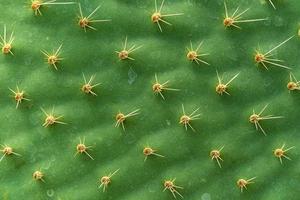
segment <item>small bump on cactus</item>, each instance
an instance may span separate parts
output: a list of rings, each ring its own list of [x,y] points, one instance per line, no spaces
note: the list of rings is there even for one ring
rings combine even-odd
[[[163,155],[156,153],[158,151],[153,149],[152,148],[148,146],[143,149],[143,153],[145,156],[144,162],[145,161],[146,161],[148,157],[148,156],[152,156],[153,154],[153,156],[164,157]]]
[[[222,168],[220,161],[224,162],[223,161],[223,159],[221,157],[221,151],[222,151],[224,147],[223,145],[220,149],[216,150],[216,149],[211,151],[210,154],[210,155],[212,159],[212,160],[216,160],[217,163],[220,168]]]
[[[45,183],[47,182],[44,180],[44,175],[41,171],[41,169],[40,169],[36,171],[32,174],[33,179],[37,181],[41,181]]]
[[[286,151],[287,152],[292,149],[296,147],[293,146],[286,149],[283,148],[285,148],[285,144],[284,143],[281,147],[274,150],[274,154],[279,160],[282,165],[282,162],[283,164],[282,159],[285,158],[289,160],[291,160],[291,158],[286,155]]]
[[[1,143],[1,145],[3,149],[0,150],[0,152],[1,150],[3,154],[1,158],[0,157],[0,162],[2,161],[5,156],[15,155],[17,156],[21,156],[21,154],[14,152],[13,148],[9,146],[4,144],[3,146]]]
[[[53,125],[56,124],[66,124],[65,122],[58,120],[60,119],[64,116],[62,115],[56,117],[54,114],[54,106],[53,106],[51,111],[52,112],[48,113],[42,108],[41,109],[43,113],[44,113],[46,117],[43,124],[44,127],[48,127]]]
[[[223,21],[223,23],[226,28],[229,27],[234,27],[240,29],[242,28],[236,24],[243,23],[256,22],[263,21],[267,20],[267,18],[253,19],[242,19],[242,15],[246,13],[250,8],[248,8],[245,10],[239,13],[238,14],[239,7],[237,7],[235,11],[234,11],[232,15],[229,15],[228,12],[227,6],[225,1],[224,0],[225,17]]]
[[[284,117],[282,116],[275,116],[271,115],[261,116],[268,106],[268,103],[267,106],[266,104],[258,114],[256,113],[255,112],[253,108],[253,112],[250,116],[249,119],[250,123],[254,124],[256,129],[257,130],[261,130],[261,131],[265,136],[267,135],[265,131],[262,127],[260,123],[261,121],[266,120],[279,119]]]
[[[78,25],[82,28],[83,28],[85,32],[87,32],[87,28],[91,29],[96,31],[97,29],[93,26],[90,24],[102,22],[108,22],[112,20],[108,19],[93,19],[94,14],[100,9],[101,5],[100,5],[93,10],[88,16],[84,16],[82,10],[80,2],[78,5],[79,7],[79,14],[80,14],[78,18],[79,18]]]
[[[238,77],[239,73],[238,73],[231,78],[228,82],[224,84],[223,82],[222,84],[222,78],[219,76],[218,71],[216,71],[217,75],[218,83],[216,87],[216,91],[219,95],[223,95],[224,92],[225,94],[230,95],[230,93],[226,90],[228,89],[229,85],[232,81]]]
[[[63,60],[64,59],[60,57],[61,52],[62,44],[57,48],[57,50],[52,52],[51,54],[49,53],[45,50],[41,50],[42,54],[46,55],[45,56],[45,60],[46,58],[47,63],[55,68],[55,70],[58,70],[57,65],[59,62]]]
[[[109,173],[109,175],[106,175],[100,178],[100,181],[101,185],[100,183],[99,188],[102,188],[103,186],[103,192],[105,192],[109,184],[111,184],[111,178],[121,169],[118,169],[112,173]]]
[[[244,189],[247,189],[247,185],[255,183],[254,182],[253,180],[257,178],[255,177],[248,179],[242,179],[244,178],[239,179],[238,178],[237,185],[240,189],[240,190],[242,193]]]
[[[201,63],[203,63],[207,65],[211,65],[209,63],[201,59],[201,57],[209,55],[209,53],[199,53],[201,47],[203,43],[203,41],[200,42],[196,49],[194,49],[191,40],[190,42],[190,48],[187,47],[187,59],[191,61],[195,62],[199,65]]]
[[[75,4],[75,2],[58,2],[55,0],[44,1],[42,0],[31,0],[31,8],[34,12],[35,16],[40,15],[41,17],[42,13],[41,11],[42,7],[49,5],[66,5]]]
[[[255,55],[254,59],[257,64],[261,64],[267,71],[268,69],[268,64],[273,66],[287,69],[291,69],[291,68],[281,64],[279,63],[284,61],[283,60],[275,59],[271,53],[275,51],[275,50],[283,45],[295,36],[292,36],[290,37],[279,44],[267,52],[265,53],[260,53],[259,49],[258,51],[257,49]]]
[[[178,189],[183,189],[183,187],[176,185],[175,182],[176,178],[175,178],[171,180],[165,180],[164,183],[164,190],[162,191],[169,190],[172,194],[173,196],[176,200],[176,195],[179,195],[182,199],[183,197],[183,196],[179,191],[178,193]]]
[[[83,154],[83,153],[87,155],[90,159],[94,160],[94,159],[88,152],[88,150],[92,148],[92,146],[86,146],[85,143],[85,138],[84,136],[82,141],[80,137],[79,140],[79,144],[77,144],[76,148],[76,152],[74,156],[74,157],[78,155],[76,154]]]
[[[191,114],[186,114],[185,109],[183,103],[182,106],[182,111],[183,115],[180,118],[179,123],[184,125],[184,126],[187,132],[188,127],[189,127],[195,132],[197,131],[192,127],[191,123],[192,121],[200,119],[199,116],[202,114],[197,114],[197,113],[200,108],[195,109]]]
[[[132,45],[128,50],[127,47],[127,37],[126,35],[123,47],[124,48],[120,51],[114,51],[117,53],[120,60],[125,60],[127,59],[132,60],[136,60],[128,55],[139,49],[142,48],[142,44],[141,46]]]
[[[157,4],[157,0],[155,0],[155,10],[151,17],[152,22],[157,24],[159,29],[162,33],[163,30],[162,29],[161,23],[162,23],[166,24],[170,26],[173,25],[169,22],[165,20],[166,17],[170,17],[183,15],[185,13],[179,13],[167,14],[163,14],[162,11],[164,4],[165,0],[162,0],[160,7],[158,8]]]
[[[179,89],[172,88],[168,87],[169,80],[161,84],[159,82],[156,73],[155,76],[155,82],[152,86],[152,91],[153,89],[154,94],[158,94],[163,98],[161,99],[165,100],[165,98],[163,94],[163,91],[179,91]]]
[[[5,54],[9,54],[14,55],[12,51],[12,44],[15,38],[14,36],[14,32],[12,31],[8,39],[7,34],[7,32],[6,25],[4,25],[3,36],[1,34],[0,37],[1,41],[0,44],[2,47],[2,53]]]
[[[14,95],[13,98],[15,99],[16,103],[16,110],[22,102],[23,100],[28,101],[30,101],[30,99],[26,98],[25,95],[25,91],[19,89],[18,85],[17,84],[15,92],[13,89],[9,88],[9,89],[13,94]]]
[[[99,85],[101,85],[101,83],[97,83],[93,84],[93,82],[95,78],[96,75],[92,75],[88,81],[87,80],[84,74],[81,75],[83,75],[84,83],[81,88],[82,91],[87,94],[91,94],[95,96],[97,96],[97,94],[93,91],[93,87],[94,88]]]
[[[125,126],[124,124],[126,119],[130,117],[136,116],[136,115],[140,114],[140,109],[137,109],[127,114],[124,114],[119,111],[116,115],[115,119],[116,121],[115,127],[119,127],[121,125],[124,132],[125,130]]]

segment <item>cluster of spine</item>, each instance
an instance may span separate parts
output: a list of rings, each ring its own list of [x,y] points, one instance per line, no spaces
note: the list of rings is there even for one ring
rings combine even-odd
[[[265,53],[263,53],[259,50],[255,51],[254,61],[268,70],[268,66],[273,66],[288,69],[290,68],[282,64],[283,61],[272,57],[272,52],[293,38],[293,35]],[[239,7],[229,16],[228,9],[224,1],[225,16],[223,20],[223,25],[227,28],[236,28],[241,29],[240,23],[256,22],[268,20],[267,18],[249,19],[242,19],[242,17],[249,9],[239,12]],[[79,14],[78,24],[86,33],[88,29],[96,30],[93,24],[99,22],[103,22],[112,21],[109,19],[94,19],[93,17],[100,7],[95,8],[87,17],[83,15],[81,4],[78,4],[79,10]],[[151,21],[158,26],[159,31],[163,31],[163,24],[171,25],[172,24],[164,18],[183,15],[183,13],[164,14],[162,11],[164,4],[163,0],[159,7],[155,1],[155,10],[151,17]],[[192,41],[187,49],[186,59],[199,65],[201,64],[210,65],[203,57],[210,54],[200,51],[203,41],[194,49]],[[268,105],[267,105],[258,113],[254,111],[249,117],[249,122],[255,125],[256,130],[260,130],[265,135],[267,134],[261,125],[261,121],[282,118],[282,116],[262,115]],[[187,131],[189,127],[193,132],[197,131],[191,125],[192,121],[200,119],[199,107],[188,114],[182,104],[182,115],[179,119],[179,124],[183,125]],[[41,51],[49,65],[58,71],[58,64],[64,59],[61,57],[62,43],[57,49],[50,53],[45,50]],[[162,83],[158,80],[158,77],[155,73],[155,81],[152,86],[152,90],[154,94],[158,94],[161,98],[165,100],[164,91],[177,91],[181,90],[169,87],[169,80]],[[1,38],[2,53],[14,55],[13,50],[13,42],[15,38],[12,31],[8,38],[6,27],[4,25],[4,32]],[[43,6],[50,5],[60,5],[76,4],[73,2],[59,2],[52,0],[43,2],[40,0],[31,0],[31,7],[36,15],[42,15],[41,10]],[[128,47],[126,36],[122,49],[116,52],[119,60],[134,60],[131,54],[142,47],[134,45]],[[217,83],[215,89],[216,93],[220,95],[226,94],[230,95],[228,88],[231,82],[238,77],[240,73],[237,73],[226,82],[224,82],[216,70]],[[62,115],[56,116],[53,107],[50,113],[41,108],[42,111],[45,115],[43,126],[48,127],[57,124],[67,124],[63,121],[61,121]],[[115,127],[121,126],[124,132],[126,119],[140,114],[140,108],[125,114],[119,111],[115,117]],[[96,96],[98,95],[92,90],[101,83],[94,83],[95,75],[88,78],[83,74],[83,78],[84,82],[81,88],[82,92]],[[10,88],[8,89],[11,91],[16,102],[17,109],[23,101],[30,101],[23,90],[17,85],[15,90]],[[164,190],[169,190],[176,199],[177,195],[184,197],[177,191],[184,188],[175,184],[175,178],[170,180],[165,180],[163,184]],[[85,142],[85,138],[79,140],[79,144],[77,144],[75,156],[78,154],[86,154],[90,159],[95,160],[87,151],[93,146],[86,146]],[[285,148],[285,143],[282,146],[274,150],[274,155],[279,159],[281,164],[283,158],[290,159],[285,153],[295,147]],[[211,150],[210,155],[211,160],[215,160],[220,168],[223,161],[221,155],[224,145],[220,148]],[[300,83],[291,72],[287,86],[288,91],[300,90]],[[113,172],[100,178],[100,186],[105,191],[107,187],[111,182],[111,178],[121,169],[118,169]],[[165,157],[164,155],[158,154],[156,149],[152,149],[149,145],[142,150],[146,161],[149,156]],[[1,150],[3,154],[0,160],[1,162],[5,156],[13,155],[22,156],[13,150],[13,148],[7,145],[3,145]],[[251,184],[256,177],[249,178],[251,179],[243,178],[239,179],[236,183],[240,190],[246,189],[247,185]],[[44,175],[40,169],[33,173],[32,178],[45,182]],[[270,4],[276,9],[273,2],[269,0]]]

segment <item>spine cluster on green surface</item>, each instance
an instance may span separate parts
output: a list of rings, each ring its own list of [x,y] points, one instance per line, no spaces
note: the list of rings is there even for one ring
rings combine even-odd
[[[78,25],[85,32],[92,30],[97,30],[97,23],[108,22],[113,21],[110,19],[96,19],[94,18],[100,6],[96,7],[89,15],[85,16],[81,5],[74,2],[66,2],[31,0],[31,7],[35,15],[42,15],[42,10],[44,6],[77,4],[79,9]],[[258,49],[255,52],[253,60],[256,65],[264,68],[268,71],[270,67],[278,67],[289,71],[291,68],[284,64],[283,61],[273,57],[274,51],[283,46],[295,36],[290,36],[281,42],[277,43],[269,50],[265,52]],[[260,22],[268,20],[268,18],[242,18],[249,10],[248,8],[242,11],[236,8],[231,15],[225,1],[224,4],[225,15],[223,19],[223,24],[226,29],[241,29],[244,23]],[[184,15],[184,13],[163,13],[164,0],[158,5],[156,0],[155,1],[155,10],[151,16],[151,20],[158,28],[158,32],[163,32],[164,25],[172,25],[168,20],[169,17],[178,17]],[[191,41],[185,56],[187,62],[192,62],[196,65],[212,65],[205,58],[210,54],[202,49],[204,43],[201,41],[195,49]],[[177,122],[184,127],[187,132],[190,129],[194,132],[198,131],[192,126],[192,123],[197,123],[196,120],[200,120],[201,113],[199,112],[200,108],[198,107],[191,111],[187,111],[182,103],[182,114]],[[262,121],[267,120],[280,119],[284,116],[264,115],[264,113],[268,107],[268,103],[258,112],[253,111],[249,117],[249,122],[254,125],[255,129],[266,135],[268,135],[262,125]],[[63,44],[61,44],[51,52],[45,50],[41,50],[41,57],[44,56],[48,65],[58,71],[62,66],[63,57],[61,56],[63,48]],[[219,95],[230,95],[229,86],[239,81],[240,72],[236,73],[229,77],[224,81],[216,69],[216,81],[215,92]],[[154,73],[155,82],[151,86],[153,93],[164,100],[167,100],[164,94],[167,91],[180,92],[181,88],[172,87],[169,80],[161,81],[156,73]],[[120,50],[114,52],[117,59],[121,61],[128,60],[133,63],[136,58],[131,54],[145,46],[133,44],[128,46],[128,39],[126,35],[123,45]],[[42,126],[48,128],[56,124],[68,125],[67,121],[63,120],[63,115],[56,115],[54,105],[50,111],[45,108],[40,108],[45,116]],[[19,56],[14,54],[14,32],[7,34],[7,26],[4,24],[4,31],[1,37],[1,41],[2,53],[6,56]],[[139,107],[126,112],[119,112],[115,114],[115,127],[122,129],[125,133],[125,122],[130,118],[137,117],[143,113]],[[83,83],[81,87],[82,93],[93,96],[99,95],[93,90],[102,83],[95,81],[95,74],[88,77],[83,74]],[[9,88],[16,103],[16,108],[19,108],[23,102],[32,100],[22,88],[22,87],[16,84],[16,89]],[[176,178],[163,181],[163,191],[167,190],[170,191],[174,198],[183,196],[180,191],[183,187],[175,184]],[[92,147],[85,144],[85,138],[80,138],[79,142],[76,147],[75,156],[79,154],[84,154],[94,161],[94,155],[89,152]],[[223,157],[222,154],[224,152],[225,146],[210,150],[209,158],[215,161],[218,166],[222,168]],[[282,163],[284,158],[289,159],[287,152],[295,147],[293,146],[286,148],[284,144],[273,151],[274,156]],[[121,169],[117,169],[107,175],[103,176],[99,179],[100,185],[104,193],[111,182],[112,177],[118,173],[121,173]],[[142,151],[145,157],[144,162],[151,156],[156,156],[162,158],[166,156],[164,153],[160,154],[159,150],[153,149],[150,145],[146,145]],[[300,90],[300,82],[290,71],[289,81],[286,88],[290,91]],[[250,184],[254,183],[255,176],[250,178],[240,178],[235,182],[242,192]],[[2,145],[2,155],[0,162],[7,156],[13,155],[18,156],[22,156],[9,145]],[[45,176],[40,168],[32,173],[33,179],[47,183]],[[270,0],[268,0],[272,7],[276,9],[274,3]]]

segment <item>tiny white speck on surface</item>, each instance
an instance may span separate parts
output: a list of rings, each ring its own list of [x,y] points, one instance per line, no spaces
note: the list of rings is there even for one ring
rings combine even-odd
[[[207,182],[206,179],[203,178],[199,181],[202,183],[206,183]]]
[[[201,200],[211,200],[211,195],[209,193],[205,193],[201,196]]]
[[[273,22],[276,27],[280,27],[284,25],[285,24],[284,19],[278,16],[275,17]]]
[[[42,167],[47,170],[48,169],[49,169],[52,163],[53,162],[49,161],[46,166]]]
[[[153,193],[158,192],[152,188],[153,187],[148,186],[147,188],[150,193]]]
[[[138,75],[137,74],[132,68],[131,66],[130,69],[128,71],[128,81],[129,85],[130,85],[135,82],[136,79]]]
[[[132,144],[136,141],[136,137],[132,135],[126,134],[125,141],[126,144]]]
[[[36,113],[32,113],[34,114],[30,114],[29,119],[30,123],[35,126],[38,126],[39,124],[42,125],[42,121],[41,120],[37,120]]]
[[[52,155],[51,158],[51,162],[54,162],[56,160],[55,156]]]
[[[50,189],[46,191],[47,196],[49,197],[53,197],[54,195],[54,190],[52,189]]]
[[[260,0],[260,2],[262,5],[266,4],[266,0]]]
[[[171,124],[170,120],[166,120],[167,125],[170,126]]]

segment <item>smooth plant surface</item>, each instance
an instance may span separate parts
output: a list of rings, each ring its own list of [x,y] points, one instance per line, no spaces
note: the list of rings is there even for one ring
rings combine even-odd
[[[98,200],[163,200],[168,199],[209,200],[220,199],[279,200],[284,199],[295,200],[299,197],[300,163],[299,117],[300,87],[299,53],[300,45],[299,30],[300,14],[300,2],[296,0],[227,0],[225,5],[223,0],[108,0],[52,1],[0,0],[0,43],[1,47],[0,62],[0,127],[0,199],[7,200],[29,199],[34,200],[75,200],[79,199]]]

